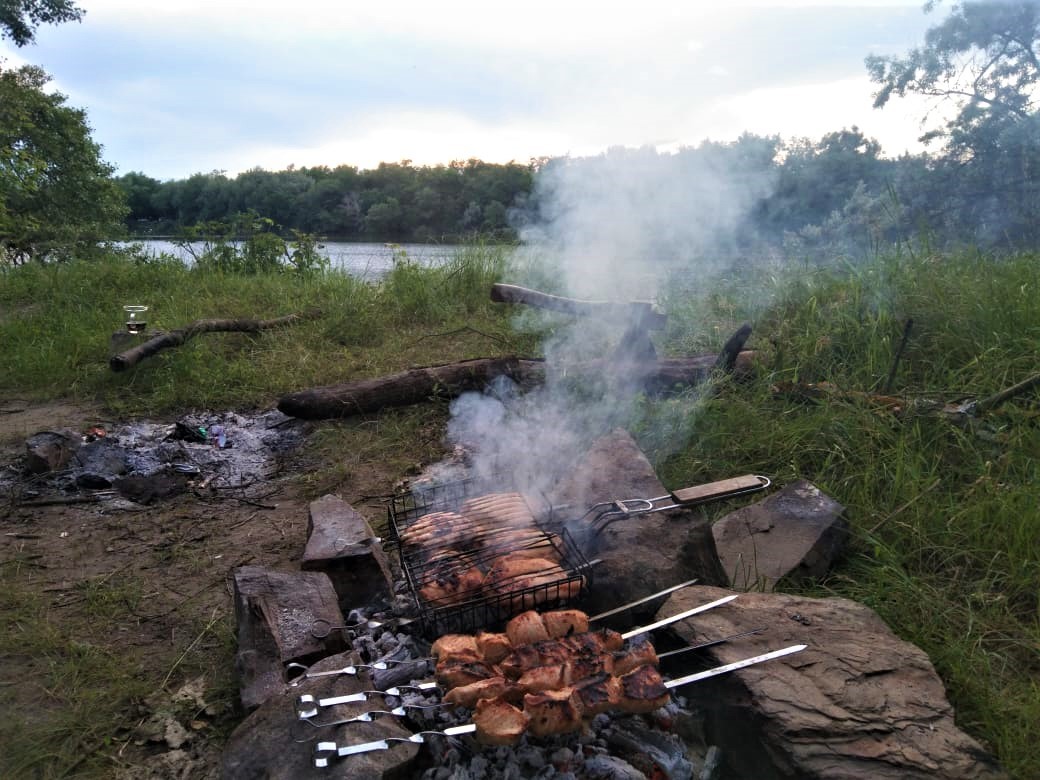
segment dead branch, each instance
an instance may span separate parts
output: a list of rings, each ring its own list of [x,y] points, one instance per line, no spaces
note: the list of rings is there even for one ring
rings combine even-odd
[[[322,312],[318,310],[305,311],[267,320],[243,319],[217,319],[197,320],[180,329],[156,336],[133,348],[112,357],[109,362],[111,370],[118,372],[124,371],[141,361],[163,350],[180,346],[190,339],[202,333],[215,332],[241,332],[254,333],[269,329],[292,325],[304,321],[316,319],[322,316]]]
[[[666,324],[667,316],[654,310],[653,304],[645,301],[622,302],[581,300],[549,294],[515,285],[496,283],[491,287],[491,300],[496,302],[524,304],[577,316],[604,316],[610,318],[641,323],[641,327],[646,330],[661,330]]]

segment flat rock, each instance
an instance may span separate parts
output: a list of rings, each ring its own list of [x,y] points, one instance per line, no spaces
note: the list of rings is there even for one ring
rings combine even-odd
[[[285,664],[292,662],[306,664],[347,648],[341,631],[332,631],[324,638],[314,637],[315,621],[327,621],[329,626],[343,626],[343,619],[336,594],[327,576],[319,572],[281,572],[253,565],[233,569],[235,611],[238,635],[236,667],[240,680],[242,704],[248,710],[255,708],[268,698],[285,690]]]
[[[716,549],[731,587],[738,590],[772,590],[781,578],[819,577],[825,574],[844,549],[848,534],[848,523],[842,516],[844,507],[807,481],[798,480],[763,500],[730,513],[712,526]]]
[[[650,498],[667,494],[647,458],[627,431],[618,429],[593,443],[583,460],[553,489],[550,499],[554,505],[571,504],[567,526],[588,557],[603,560],[594,569],[595,587],[584,604],[590,613],[604,611],[694,577],[704,583],[721,585],[727,582],[717,556],[710,526],[697,509],[680,509],[617,520],[602,527],[591,518],[579,519],[587,508],[601,502],[617,499]],[[613,626],[633,626],[657,605],[650,605],[644,610],[631,610],[614,621]]]
[[[310,571],[322,571],[328,575],[339,597],[341,608],[345,611],[360,605],[369,605],[378,600],[389,600],[392,593],[393,582],[386,556],[367,521],[347,503],[337,496],[326,495],[310,504],[307,542],[300,568]]]
[[[319,698],[342,695],[372,689],[372,682],[365,674],[358,677],[340,675],[310,679],[269,699],[238,726],[225,746],[222,762],[222,777],[226,780],[261,778],[268,780],[295,780],[307,777],[332,778],[336,780],[410,777],[409,769],[421,746],[414,743],[392,743],[392,749],[359,754],[342,759],[332,758],[329,767],[318,770],[313,765],[315,743],[320,739],[334,740],[339,744],[358,744],[392,737],[407,738],[412,734],[399,719],[387,717],[335,729],[316,729],[297,720],[294,701],[299,694],[309,694]],[[378,697],[371,701],[339,705],[319,711],[316,722],[347,718],[375,709],[384,709],[382,699]],[[356,653],[342,653],[315,663],[310,671],[330,671],[361,662]],[[310,741],[294,742],[305,738]]]
[[[745,593],[733,602],[672,626],[689,645],[764,627],[764,632],[703,651],[721,665],[794,644],[808,644],[805,651],[681,688],[679,692],[705,711],[708,740],[720,746],[729,771],[736,776],[768,780],[933,780],[994,780],[1007,777],[979,743],[958,729],[942,683],[924,651],[896,637],[877,614],[862,604],[839,598],[817,599],[774,593]],[[694,587],[675,593],[658,613],[662,618],[727,595],[730,591],[709,587]],[[692,670],[668,669],[674,678]]]

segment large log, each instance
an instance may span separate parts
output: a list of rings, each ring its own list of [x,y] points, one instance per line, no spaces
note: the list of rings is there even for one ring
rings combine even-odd
[[[667,321],[667,316],[655,310],[652,302],[642,301],[623,302],[575,299],[550,294],[515,285],[496,283],[491,287],[491,300],[496,302],[524,304],[577,316],[598,316],[627,321],[640,327],[645,330],[662,330]]]
[[[116,372],[124,371],[141,361],[165,349],[179,346],[200,333],[215,332],[254,332],[291,325],[323,316],[320,311],[314,310],[307,312],[295,313],[268,320],[242,319],[215,319],[199,320],[171,332],[158,335],[133,348],[118,354],[110,358],[110,369]]]
[[[278,409],[287,415],[305,419],[343,418],[389,408],[425,402],[433,398],[452,398],[468,391],[482,390],[493,378],[505,375],[522,386],[528,387],[544,381],[546,370],[544,361],[509,357],[476,359],[449,364],[413,369],[393,375],[304,390],[284,397],[278,402]],[[717,355],[712,354],[687,358],[663,359],[643,367],[647,393],[660,393],[676,387],[699,384],[709,378],[715,368]],[[567,371],[567,376],[600,376],[617,368],[608,362],[581,364]],[[734,374],[745,375],[750,371],[753,352],[745,351],[739,354],[734,366]]]

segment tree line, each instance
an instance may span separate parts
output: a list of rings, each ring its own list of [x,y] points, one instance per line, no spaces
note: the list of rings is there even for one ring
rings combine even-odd
[[[924,129],[933,152],[887,159],[878,143],[852,126],[817,139],[787,139],[747,134],[730,143],[707,142],[672,153],[618,149],[587,159],[544,159],[498,165],[471,159],[440,166],[416,166],[406,160],[366,170],[351,166],[250,170],[233,177],[220,172],[196,174],[183,180],[161,181],[137,171],[116,178],[91,137],[84,112],[66,105],[64,96],[44,90],[48,76],[33,65],[0,69],[0,263],[91,252],[100,241],[125,235],[202,234],[210,227],[226,236],[229,225],[262,223],[279,234],[392,241],[454,241],[473,234],[511,241],[519,228],[544,216],[543,184],[563,167],[596,169],[626,155],[644,155],[679,172],[708,170],[725,177],[730,189],[744,185],[755,194],[733,245],[739,251],[781,246],[789,253],[860,251],[895,242],[926,241],[934,245],[971,244],[988,250],[1040,248],[1040,0],[1010,0],[998,3],[958,3],[927,34],[923,43],[902,56],[865,58],[867,72],[877,86],[876,108],[907,94],[924,95],[945,109],[945,119]],[[77,20],[82,13],[70,0],[8,0],[0,12],[0,34],[21,46],[32,41],[37,24]]]

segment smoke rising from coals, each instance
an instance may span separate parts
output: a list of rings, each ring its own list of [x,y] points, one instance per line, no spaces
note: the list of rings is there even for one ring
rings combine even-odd
[[[707,279],[716,267],[732,256],[752,206],[769,192],[773,182],[764,176],[746,174],[731,146],[710,145],[673,154],[661,154],[652,149],[615,149],[595,158],[554,160],[537,173],[532,200],[536,206],[520,216],[520,261],[550,269],[541,276],[554,288],[548,291],[577,298],[619,301],[654,300],[668,275],[681,269],[685,279]],[[533,324],[550,333],[543,346],[547,364],[546,384],[523,395],[505,379],[481,393],[468,393],[453,401],[447,438],[471,453],[474,470],[482,476],[497,474],[514,479],[519,489],[546,492],[579,461],[592,440],[618,426],[630,425],[636,417],[647,363],[629,350],[639,350],[638,340],[625,345],[628,322],[620,319],[570,317],[522,307],[520,328]],[[600,361],[593,370],[581,370],[595,360]]]

